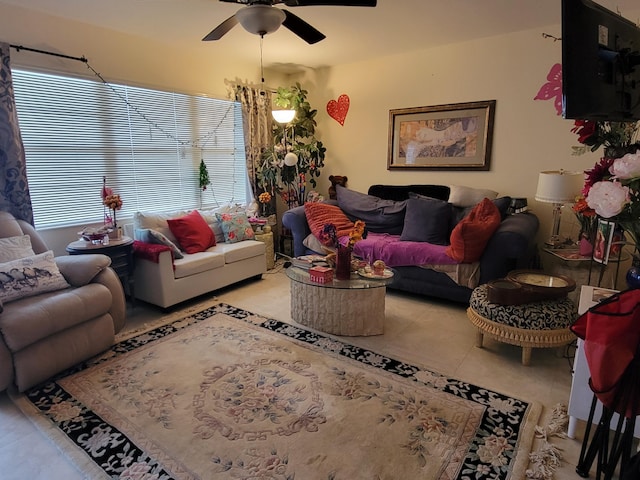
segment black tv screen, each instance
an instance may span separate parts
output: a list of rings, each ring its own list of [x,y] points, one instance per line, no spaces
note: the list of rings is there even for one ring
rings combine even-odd
[[[640,28],[630,21],[590,0],[562,0],[562,67],[563,117],[570,119],[625,121],[640,120]]]

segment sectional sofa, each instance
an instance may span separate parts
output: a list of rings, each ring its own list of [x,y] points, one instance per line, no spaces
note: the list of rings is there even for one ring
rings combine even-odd
[[[369,236],[355,245],[354,253],[368,261],[381,259],[396,272],[390,288],[467,304],[475,286],[504,276],[512,269],[529,267],[535,257],[535,239],[539,224],[538,218],[532,213],[509,214],[510,197],[497,197],[497,192],[462,186],[434,185],[372,185],[366,194],[353,191],[341,186],[336,187],[337,199],[324,202],[339,209],[350,221],[365,220]],[[318,209],[301,206],[285,212],[282,219],[283,226],[291,231],[295,256],[316,252],[322,253],[317,236],[312,234],[307,212]]]

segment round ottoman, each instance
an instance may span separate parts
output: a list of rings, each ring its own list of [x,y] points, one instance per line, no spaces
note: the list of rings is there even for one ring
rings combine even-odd
[[[467,311],[468,318],[477,329],[476,346],[482,348],[484,334],[488,334],[497,341],[522,347],[522,365],[530,365],[531,348],[556,347],[566,345],[574,340],[575,336],[568,328],[577,318],[577,309],[574,303],[568,298],[556,299],[519,305],[499,305],[488,301],[486,284],[474,289],[470,299],[470,305]]]

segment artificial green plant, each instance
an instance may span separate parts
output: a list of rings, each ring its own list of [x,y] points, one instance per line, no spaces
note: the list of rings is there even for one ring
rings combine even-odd
[[[284,109],[292,109],[296,111],[295,117],[288,125],[281,125],[276,122],[273,123],[273,146],[263,153],[261,165],[257,172],[259,186],[265,191],[279,194],[283,197],[290,194],[292,186],[300,193],[299,185],[302,179],[315,189],[317,183],[316,178],[320,176],[320,171],[324,164],[326,148],[315,136],[317,109],[312,109],[307,99],[308,92],[301,87],[300,82],[288,88],[279,87],[274,95],[273,103],[276,107]],[[295,153],[299,159],[295,166],[289,166],[284,163],[284,158],[287,152]],[[305,199],[299,199],[301,204]]]

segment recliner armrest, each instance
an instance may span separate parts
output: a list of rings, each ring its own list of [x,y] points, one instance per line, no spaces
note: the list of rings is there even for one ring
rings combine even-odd
[[[80,287],[89,283],[102,271],[111,265],[111,260],[108,256],[101,254],[89,254],[85,255],[73,255],[56,257],[55,261],[61,273],[70,285],[74,287]]]

